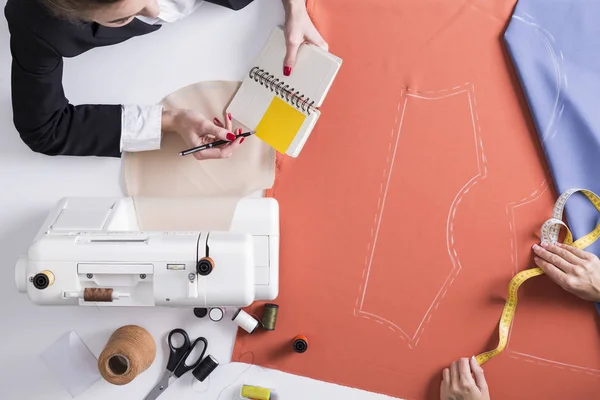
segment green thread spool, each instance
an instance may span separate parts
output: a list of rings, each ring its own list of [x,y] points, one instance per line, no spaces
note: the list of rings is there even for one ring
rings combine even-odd
[[[279,306],[276,304],[270,303],[265,304],[261,322],[263,329],[271,331],[275,330],[278,314],[278,310]]]

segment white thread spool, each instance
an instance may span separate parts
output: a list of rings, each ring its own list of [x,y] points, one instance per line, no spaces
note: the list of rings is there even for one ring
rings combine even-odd
[[[252,334],[260,322],[240,308],[233,316],[232,319],[236,324],[247,332]]]
[[[225,309],[219,307],[209,308],[209,317],[212,321],[217,322],[221,321],[223,318],[225,313]]]

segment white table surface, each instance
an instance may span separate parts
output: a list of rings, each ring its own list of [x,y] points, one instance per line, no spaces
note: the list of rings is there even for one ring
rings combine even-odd
[[[205,384],[192,387],[192,373],[186,374],[161,395],[160,400],[179,399],[236,399],[242,382],[276,389],[282,399],[382,399],[386,397],[252,366],[230,362],[236,328],[227,317],[221,324],[194,317],[191,309],[147,308],[106,308],[34,306],[24,294],[17,292],[14,282],[14,265],[19,255],[25,252],[50,209],[61,198],[67,196],[121,196],[120,175],[121,160],[115,159],[61,157],[48,157],[31,152],[21,141],[13,125],[10,98],[10,58],[8,29],[3,17],[0,27],[0,224],[0,399],[11,400],[71,399],[70,395],[40,360],[40,354],[67,331],[74,329],[97,357],[112,332],[124,324],[138,324],[146,328],[157,341],[157,357],[151,367],[126,386],[115,386],[101,380],[77,398],[82,400],[105,399],[143,399],[158,380],[166,365],[167,352],[166,335],[175,327],[185,328],[193,339],[201,334],[209,340],[209,352],[222,363]],[[274,26],[283,23],[283,9],[280,0],[258,0],[238,13],[205,2],[194,15],[175,24],[162,27],[159,31],[118,45],[95,49],[74,59],[65,60],[65,92],[72,103],[156,103],[164,96],[188,84],[206,80],[242,80]]]

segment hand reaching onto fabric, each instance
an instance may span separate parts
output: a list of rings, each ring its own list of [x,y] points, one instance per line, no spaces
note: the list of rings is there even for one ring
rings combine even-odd
[[[183,140],[189,148],[192,148],[213,142],[217,140],[227,140],[231,143],[193,153],[193,155],[197,160],[227,158],[231,156],[233,152],[242,142],[245,138],[238,138],[231,132],[232,126],[231,116],[227,115],[225,126],[216,117],[212,122],[207,119],[200,113],[188,110],[174,110],[172,111],[164,111],[162,118],[162,132],[177,133]],[[240,129],[238,133],[242,133]]]
[[[303,43],[308,43],[313,44],[327,51],[328,45],[316,28],[310,18],[306,9],[305,0],[284,0],[284,4],[286,12],[286,16],[284,29],[286,40],[286,45],[287,49],[284,61],[284,75],[289,76],[294,68],[298,51],[300,47]]]
[[[478,364],[474,358],[469,359],[465,358],[461,359],[452,363],[450,367],[443,370],[443,378],[440,389],[441,395],[441,400],[490,400],[488,388],[483,369]]]
[[[542,243],[542,246],[534,245],[533,248],[535,254],[534,261],[546,274],[551,279],[565,290],[585,300],[596,301],[600,301],[600,260],[596,255],[574,247],[558,243],[556,245],[548,243]]]

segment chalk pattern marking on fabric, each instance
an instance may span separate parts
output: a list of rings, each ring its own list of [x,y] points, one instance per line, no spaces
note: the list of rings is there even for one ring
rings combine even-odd
[[[567,77],[563,64],[564,60],[564,55],[561,49],[556,50],[552,44],[556,42],[552,33],[538,24],[533,16],[526,14],[523,16],[513,15],[512,19],[516,20],[523,23],[532,28],[538,37],[540,38],[550,57],[555,71],[555,86],[556,94],[553,108],[551,116],[547,125],[543,130],[541,137],[543,143],[554,138],[558,131],[558,126],[565,108],[563,92],[563,86],[566,90],[568,84]]]
[[[524,353],[516,352],[511,350],[509,357],[513,359],[521,360],[526,362],[541,365],[547,367],[552,367],[563,370],[568,370],[572,372],[580,373],[584,373],[588,375],[595,376],[600,376],[600,370],[596,369],[579,366],[550,360],[539,357],[537,357]]]
[[[541,137],[543,143],[554,138],[558,133],[558,126],[565,108],[564,102],[563,89],[568,89],[568,77],[564,66],[565,56],[561,49],[555,49],[554,45],[556,42],[552,33],[538,24],[535,17],[527,13],[523,13],[523,16],[515,15],[512,18],[527,25],[532,28],[540,39],[547,50],[552,62],[556,76],[555,83],[556,96],[552,113]],[[576,365],[562,363],[557,361],[550,360],[524,353],[517,352],[509,350],[510,357],[541,365],[578,372],[596,376],[600,375],[600,370],[592,369]],[[514,216],[512,216],[511,232],[513,233],[514,242],[510,246],[514,246],[513,253],[513,257],[518,255],[516,248],[516,233],[514,226]],[[516,258],[512,258],[515,264],[516,272],[518,272],[518,266]],[[542,193],[535,199],[531,198],[531,202],[536,200],[544,193]],[[508,340],[510,343],[510,333]],[[549,188],[546,186],[545,191]]]
[[[584,249],[600,238],[600,224],[591,232],[575,241],[570,230],[567,225],[563,220],[564,209],[569,197],[578,192],[583,193],[600,213],[600,198],[593,192],[583,189],[571,189],[561,194],[555,204],[551,218],[542,224],[540,237],[542,242],[554,243],[558,242],[561,228],[565,227],[566,233],[563,243],[580,249]],[[515,315],[518,301],[517,292],[521,285],[531,278],[544,274],[543,270],[537,266],[520,272],[513,277],[509,284],[508,295],[503,309],[498,328],[499,338],[497,347],[489,351],[480,354],[475,357],[478,363],[481,365],[503,352],[507,345]],[[532,359],[543,360],[543,359],[531,356]],[[527,362],[534,362],[530,360]]]
[[[554,367],[554,368],[563,369],[578,373],[585,373],[594,376],[600,376],[600,370],[581,366],[573,364],[564,363],[539,357],[529,354],[506,349],[510,358],[522,360],[526,362],[539,364],[540,365]],[[560,196],[556,203],[557,208],[561,210],[560,213],[554,212],[553,219],[562,219],[562,210],[564,208],[567,198],[576,190],[569,190]],[[551,234],[558,239],[558,226],[555,225],[555,228]],[[512,328],[509,332],[506,347],[510,342],[510,337],[512,333]]]
[[[392,129],[388,149],[388,154],[380,188],[380,194],[377,205],[378,209],[374,217],[374,228],[370,231],[371,236],[367,248],[367,253],[358,296],[355,303],[354,315],[360,317],[375,321],[380,324],[385,325],[406,341],[409,348],[414,349],[418,344],[426,326],[430,321],[433,315],[461,270],[461,263],[455,246],[454,233],[454,224],[457,210],[465,195],[478,183],[487,177],[487,159],[485,155],[481,135],[481,128],[477,111],[477,105],[474,86],[471,82],[467,82],[462,85],[435,91],[418,91],[405,88],[401,92],[394,124],[398,128]],[[472,123],[477,158],[478,174],[474,176],[458,191],[451,204],[447,219],[447,231],[446,236],[448,253],[453,267],[441,288],[430,305],[422,319],[415,333],[411,336],[396,324],[375,314],[367,312],[362,310],[368,285],[369,276],[384,208],[404,118],[408,98],[412,97],[427,100],[438,100],[457,95],[463,93],[467,93]],[[395,135],[396,140],[392,150]]]
[[[515,273],[519,272],[518,263],[517,233],[514,213],[517,208],[536,201],[546,193],[549,187],[547,181],[544,179],[539,187],[528,196],[523,198],[516,202],[507,203],[506,211],[509,222],[509,228],[511,236],[511,260],[515,267]]]

